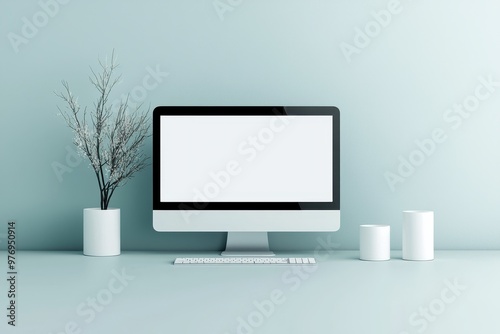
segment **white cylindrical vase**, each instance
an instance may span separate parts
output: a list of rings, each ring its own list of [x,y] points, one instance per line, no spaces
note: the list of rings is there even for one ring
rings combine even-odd
[[[360,259],[368,261],[384,261],[390,259],[390,225],[360,225]]]
[[[83,254],[89,256],[113,256],[120,255],[121,244],[120,241],[120,209],[113,208],[105,210],[101,210],[100,208],[86,208],[83,213],[84,217],[83,222],[84,226],[83,249]]]
[[[434,259],[434,211],[403,211],[402,245],[402,256],[404,260],[426,261]]]

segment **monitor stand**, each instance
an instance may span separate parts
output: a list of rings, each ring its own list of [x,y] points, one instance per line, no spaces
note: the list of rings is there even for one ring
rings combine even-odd
[[[269,250],[268,233],[266,232],[228,232],[226,245],[226,249],[220,254],[223,256],[274,256],[275,254]]]

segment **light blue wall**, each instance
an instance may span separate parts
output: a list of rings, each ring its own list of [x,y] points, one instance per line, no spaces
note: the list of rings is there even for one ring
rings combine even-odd
[[[500,82],[499,3],[490,0],[470,1],[310,1],[286,0],[70,1],[43,0],[39,1],[3,1],[1,13],[1,107],[0,224],[12,219],[18,220],[18,246],[24,249],[82,249],[82,208],[98,206],[97,185],[87,163],[66,159],[72,148],[72,135],[55,107],[62,104],[53,92],[62,89],[60,80],[69,81],[81,104],[90,104],[95,95],[88,81],[89,65],[97,68],[97,58],[117,52],[124,80],[117,88],[115,97],[135,91],[137,100],[153,107],[157,105],[335,105],[341,109],[342,151],[341,189],[342,228],[330,238],[343,249],[356,249],[358,245],[358,225],[366,223],[391,224],[393,248],[401,248],[401,211],[407,209],[431,209],[436,213],[436,247],[442,249],[500,248],[500,84],[488,89],[480,87],[482,78]],[[221,249],[224,243],[225,234],[182,234],[153,232],[151,218],[151,171],[149,167],[116,193],[111,205],[122,209],[122,244],[124,249]],[[315,248],[319,234],[306,234],[272,234],[271,241],[274,249]],[[421,163],[391,188],[385,177],[387,172],[397,173],[401,157]],[[149,69],[170,73],[144,96],[137,96]],[[447,138],[422,159],[415,142],[432,138],[433,129],[442,129],[438,139]],[[462,117],[450,107],[468,102],[473,112],[464,112]],[[58,178],[52,167],[59,162],[72,170]],[[213,4],[234,4],[220,18]],[[26,22],[38,24],[37,31],[29,30]],[[373,36],[363,38],[358,29],[367,31]],[[374,12],[385,22],[376,24]],[[144,148],[150,154],[151,141]],[[383,15],[392,10],[390,19]]]

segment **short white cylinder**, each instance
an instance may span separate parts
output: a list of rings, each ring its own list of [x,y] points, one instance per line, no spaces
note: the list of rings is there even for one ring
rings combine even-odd
[[[419,261],[434,260],[434,211],[403,211],[402,245],[402,256],[404,260],[414,260]]]
[[[390,259],[390,225],[360,225],[360,259],[370,261],[382,261]]]
[[[114,256],[119,255],[121,246],[120,241],[120,209],[112,209],[102,210],[99,208],[86,208],[84,211],[84,227],[83,254],[89,256]]]

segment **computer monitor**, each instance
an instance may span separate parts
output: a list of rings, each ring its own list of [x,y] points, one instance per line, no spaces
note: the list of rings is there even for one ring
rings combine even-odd
[[[267,232],[300,232],[337,231],[340,226],[340,179],[339,110],[335,107],[281,107],[261,106],[255,107],[209,106],[198,107],[160,106],[153,111],[153,226],[156,231],[165,232],[203,231],[208,232],[228,232],[226,248],[222,255],[235,256],[246,255],[253,256],[274,255],[269,248]]]

